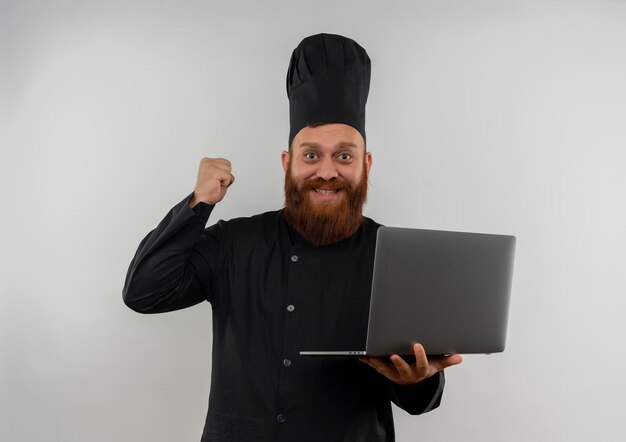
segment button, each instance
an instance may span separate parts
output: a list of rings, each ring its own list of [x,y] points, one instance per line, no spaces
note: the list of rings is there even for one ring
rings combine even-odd
[[[285,367],[289,367],[291,365],[291,361],[289,359],[285,359],[283,360],[283,364]]]
[[[279,414],[277,417],[277,421],[281,423],[285,422],[286,420],[286,416],[283,414]]]
[[[295,263],[296,262],[297,262],[299,258],[298,257],[297,255],[292,255],[291,257],[291,261]]]
[[[292,312],[295,310],[295,306],[293,305],[288,305],[287,307],[287,311]]]

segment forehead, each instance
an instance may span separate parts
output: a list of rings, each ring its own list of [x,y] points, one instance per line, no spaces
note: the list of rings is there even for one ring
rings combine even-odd
[[[359,132],[351,126],[337,123],[327,124],[315,127],[305,127],[298,132],[293,141],[294,148],[306,148],[333,149],[343,147],[351,147],[356,150],[364,145],[363,138]]]

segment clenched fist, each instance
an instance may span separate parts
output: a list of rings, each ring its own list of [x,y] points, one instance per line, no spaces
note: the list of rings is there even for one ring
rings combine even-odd
[[[215,204],[222,200],[226,193],[227,189],[234,181],[234,177],[231,172],[232,169],[230,161],[220,158],[202,158],[200,163],[197,181],[193,196],[188,205],[192,208],[201,201],[210,204]]]

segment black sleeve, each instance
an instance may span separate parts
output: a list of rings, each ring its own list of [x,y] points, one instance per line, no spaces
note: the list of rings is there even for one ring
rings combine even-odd
[[[391,382],[391,401],[411,415],[417,415],[428,412],[438,407],[441,401],[445,382],[444,372],[441,371],[416,385],[410,386],[399,385]]]
[[[182,201],[172,208],[156,228],[143,238],[128,269],[122,293],[124,302],[132,310],[142,313],[157,313],[182,309],[210,299],[212,275],[219,260],[220,247],[218,239],[212,235],[210,229],[205,229],[208,218],[214,206],[202,202],[190,209],[189,202],[193,196],[193,192]],[[197,249],[201,242],[203,249],[203,257],[211,254],[216,257],[214,262],[209,262],[205,259],[200,259]],[[206,248],[212,249],[207,252]]]

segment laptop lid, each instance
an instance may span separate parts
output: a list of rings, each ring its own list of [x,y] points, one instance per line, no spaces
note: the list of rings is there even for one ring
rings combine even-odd
[[[411,355],[413,343],[420,342],[429,355],[461,353],[490,353],[503,351],[505,347],[509,305],[516,240],[515,236],[392,227],[383,227],[378,229],[374,266],[366,354],[376,356],[395,354]]]

